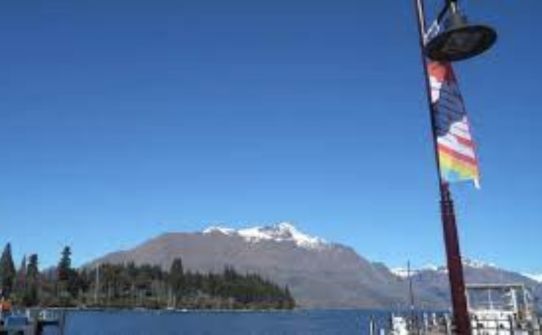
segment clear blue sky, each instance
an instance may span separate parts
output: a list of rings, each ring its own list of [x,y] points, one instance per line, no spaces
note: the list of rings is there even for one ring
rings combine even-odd
[[[418,265],[444,262],[435,171],[412,2],[395,0],[273,1],[209,0],[187,1],[64,0],[34,1],[7,0],[0,3],[0,243],[12,242],[16,257],[37,251],[44,266],[56,263],[63,245],[71,244],[76,265],[113,250],[127,248],[165,231],[196,231],[215,223],[236,227],[290,220],[309,233],[353,246],[361,255],[396,266],[409,260]],[[465,4],[471,15],[497,26],[501,37],[496,47],[484,57],[460,64],[456,68],[478,144],[482,175],[482,191],[465,184],[454,187],[464,255],[524,272],[542,272],[541,178],[542,116],[540,109],[542,44],[539,20],[542,4],[539,0],[515,1],[470,0]]]

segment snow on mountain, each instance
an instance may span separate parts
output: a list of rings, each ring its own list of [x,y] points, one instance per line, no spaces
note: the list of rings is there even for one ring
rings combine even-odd
[[[326,241],[320,238],[307,235],[298,230],[294,225],[286,222],[282,222],[274,225],[268,226],[254,227],[236,230],[230,228],[214,226],[208,228],[203,231],[204,234],[217,233],[221,233],[225,235],[232,236],[237,235],[250,242],[258,242],[268,240],[279,242],[288,241],[294,242],[298,246],[308,248],[320,248],[329,244]]]
[[[464,258],[463,261],[463,265],[466,266],[473,268],[479,269],[488,268],[496,268],[496,265],[492,263],[482,262],[484,261],[475,260],[467,258]]]
[[[167,270],[176,258],[182,258],[184,268],[194,272],[207,273],[219,273],[232,264],[240,273],[257,273],[282,286],[288,286],[300,306],[306,308],[392,308],[407,303],[408,281],[404,279],[407,275],[406,267],[393,269],[394,276],[384,264],[371,262],[359,255],[350,247],[330,242],[305,234],[289,223],[281,223],[274,225],[240,229],[235,229],[217,226],[206,229],[202,232],[176,232],[162,234],[128,250],[114,252],[93,261],[87,266],[93,269],[93,264],[149,264],[158,265]],[[420,305],[438,309],[449,308],[449,283],[446,266],[427,265],[417,266],[411,271],[417,299]],[[542,286],[518,273],[497,268],[487,263],[465,259],[465,279],[467,283],[523,283],[534,287],[533,296],[542,297]],[[539,281],[541,276],[530,276]]]
[[[208,234],[214,232],[219,232],[225,235],[230,235],[236,232],[235,231],[235,230],[230,228],[226,228],[217,226],[211,226],[204,230],[203,231],[204,234]]]
[[[470,268],[477,269],[497,268],[495,264],[467,258],[463,258],[463,265]],[[424,271],[430,271],[443,273],[447,273],[447,269],[446,266],[439,266],[432,264],[427,264],[422,267],[414,269],[412,267],[410,270],[410,275],[414,276]],[[393,274],[401,278],[408,278],[408,269],[405,267],[399,267],[390,269]],[[539,278],[542,282],[542,274]],[[529,277],[535,279],[533,277]]]
[[[422,267],[417,269],[410,269],[410,275],[413,276],[417,274],[422,271],[438,271],[442,268],[430,263]],[[408,278],[409,274],[409,272],[407,268],[403,267],[399,267],[395,268],[391,268],[390,271],[395,275],[401,278]]]
[[[410,270],[410,273],[407,268],[399,267],[397,268],[391,268],[390,270],[392,273],[398,277],[403,278],[407,278],[412,275],[413,275],[418,272],[415,270]]]
[[[526,277],[531,279],[539,283],[542,283],[542,274],[532,274],[524,273],[523,275]]]

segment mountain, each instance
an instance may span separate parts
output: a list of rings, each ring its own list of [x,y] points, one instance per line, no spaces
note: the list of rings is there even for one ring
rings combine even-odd
[[[189,233],[169,233],[163,234],[129,250],[115,252],[93,261],[89,266],[99,263],[117,263],[156,264],[168,270],[175,258],[181,257],[185,268],[191,271],[210,272],[219,272],[229,265],[241,272],[257,273],[281,285],[289,287],[299,306],[307,308],[387,308],[407,305],[408,295],[408,280],[396,269],[394,274],[385,264],[372,262],[359,255],[350,247],[328,241],[302,233],[290,223],[280,223],[272,226],[257,227],[237,230],[223,227],[211,227],[201,232]],[[449,307],[448,296],[447,275],[443,267],[434,267],[413,271],[413,280],[417,302],[422,306],[444,308]],[[474,262],[466,263],[465,271],[468,281],[485,282],[524,282],[535,287],[537,282],[522,275],[498,269],[492,266]]]
[[[542,296],[542,284],[525,275],[499,268],[496,265],[468,259],[463,259],[465,282],[468,284],[486,284],[491,283],[524,284],[531,290],[534,295],[538,308],[542,310],[542,305],[540,299]],[[438,267],[431,264],[430,266],[412,271],[411,273],[413,285],[416,289],[430,295],[439,297],[446,301],[450,299],[448,276],[447,268],[442,266]],[[405,270],[401,268],[392,270],[396,275],[405,278]]]
[[[522,275],[533,280],[539,283],[542,283],[542,274],[524,274]]]
[[[168,270],[174,258],[182,256],[184,267],[192,271],[211,272],[222,271],[226,265],[234,266],[239,272],[255,272],[281,285],[288,285],[298,304],[303,307],[318,308],[339,308],[384,306],[398,303],[397,297],[403,295],[405,285],[384,266],[372,263],[361,257],[351,248],[312,237],[302,233],[290,224],[283,223],[272,226],[251,228],[239,230],[217,227],[212,227],[202,232],[192,233],[166,233],[130,250],[111,253],[93,263],[123,263],[128,262],[157,264]]]

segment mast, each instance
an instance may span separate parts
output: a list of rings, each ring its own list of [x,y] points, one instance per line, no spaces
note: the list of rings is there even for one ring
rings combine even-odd
[[[99,271],[100,265],[99,262],[96,266],[95,273],[95,286],[94,297],[94,301],[95,305],[98,305],[98,298],[100,282],[100,273]]]
[[[410,262],[409,260],[407,263],[407,275],[409,282],[409,290],[410,310],[410,314],[411,324],[413,328],[418,325],[417,324],[417,319],[415,315],[415,309],[414,296],[412,278],[412,276]]]

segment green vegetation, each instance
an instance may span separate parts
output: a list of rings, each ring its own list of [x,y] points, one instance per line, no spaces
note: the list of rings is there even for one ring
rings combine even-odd
[[[9,242],[5,247],[0,258],[0,282],[2,294],[8,295],[13,291],[16,274],[15,266],[12,257],[11,250],[11,246]]]
[[[10,298],[15,304],[23,306],[62,307],[84,307],[131,308],[138,307],[153,308],[222,309],[290,309],[295,307],[295,302],[287,287],[281,287],[255,274],[241,274],[235,271],[233,267],[226,267],[222,273],[201,273],[185,271],[180,257],[174,260],[169,271],[165,271],[158,266],[127,264],[104,264],[75,269],[71,266],[71,250],[68,246],[63,249],[58,266],[40,273],[38,266],[38,257],[35,253],[28,258],[24,257],[18,270],[14,267],[10,244],[7,244],[0,259],[0,282],[3,295]]]

